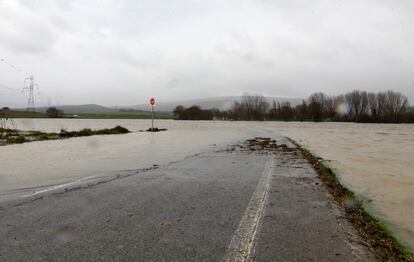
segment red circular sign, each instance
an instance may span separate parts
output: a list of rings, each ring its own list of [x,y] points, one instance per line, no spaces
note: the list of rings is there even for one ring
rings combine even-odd
[[[153,98],[150,99],[150,104],[153,106],[155,103],[155,99]]]

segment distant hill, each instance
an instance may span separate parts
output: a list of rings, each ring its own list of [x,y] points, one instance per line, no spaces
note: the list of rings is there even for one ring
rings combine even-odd
[[[221,110],[229,110],[235,101],[241,101],[241,96],[229,96],[227,97],[220,97],[199,99],[179,101],[173,102],[160,102],[156,104],[157,111],[163,111],[170,112],[174,110],[177,105],[181,105],[185,107],[189,107],[193,105],[197,105],[204,109],[208,109],[217,108]],[[281,102],[290,102],[292,106],[296,106],[302,102],[302,99],[288,98],[269,97],[265,97],[267,101],[271,104],[273,103],[273,100]],[[140,105],[132,106],[121,107],[124,108],[132,108],[138,110],[150,110],[149,105],[145,104]]]
[[[242,96],[229,96],[225,97],[221,97],[198,99],[170,102],[158,102],[155,109],[159,112],[172,112],[176,106],[181,105],[185,107],[189,107],[195,105],[197,105],[204,109],[208,109],[217,108],[221,110],[229,110],[235,101],[241,101]],[[126,110],[130,109],[140,111],[150,111],[150,107],[148,104],[144,104],[131,106],[126,106],[108,107],[95,104],[85,104],[83,105],[67,105],[53,106],[60,110],[63,110],[65,114],[91,114],[110,113],[119,112],[121,109]],[[265,97],[269,104],[272,104],[273,100],[281,102],[290,102],[292,106],[296,106],[303,101],[300,99],[269,97]],[[36,112],[45,113],[48,107],[37,107]],[[26,107],[13,110],[22,111],[26,111]]]
[[[101,105],[93,104],[85,104],[83,105],[69,105],[53,106],[60,110],[63,110],[65,114],[81,114],[79,113],[87,114],[108,113],[114,112],[118,112],[119,110],[115,108],[102,106]],[[38,112],[46,112],[46,111],[48,107],[37,107],[36,110]],[[17,110],[21,110],[22,111],[27,109],[15,109]]]

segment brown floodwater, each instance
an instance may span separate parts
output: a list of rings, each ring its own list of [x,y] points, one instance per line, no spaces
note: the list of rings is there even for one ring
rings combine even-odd
[[[37,142],[0,147],[0,196],[16,190],[63,183],[81,178],[101,176],[124,170],[130,170],[165,164],[205,150],[212,149],[249,137],[271,135],[277,133],[294,139],[322,158],[337,171],[341,182],[360,196],[371,213],[387,223],[401,241],[414,250],[414,184],[414,125],[357,124],[353,123],[310,123],[288,122],[269,122],[173,121],[165,120],[158,122],[157,126],[168,128],[168,131],[153,134],[135,132],[130,134],[74,138],[65,140]],[[82,128],[109,128],[119,124],[135,131],[148,128],[150,122],[145,120],[82,120],[78,119],[62,120],[38,119],[34,120],[22,119],[16,121],[17,127],[24,130],[58,131],[63,128],[69,130],[78,130]]]
[[[359,195],[364,201],[366,207],[377,217],[386,222],[404,243],[414,251],[414,124],[391,125],[387,124],[324,123],[266,123],[271,129],[285,136],[289,136],[304,145],[317,155],[326,160],[329,165],[335,169],[339,176],[341,183]]]
[[[18,128],[24,130],[39,130],[49,132],[56,132],[63,128],[67,130],[78,130],[86,127],[94,129],[109,128],[119,124],[130,129],[132,133],[121,135],[106,135],[74,138],[61,140],[42,141],[4,146],[0,147],[1,162],[0,179],[0,196],[16,190],[59,184],[86,177],[99,177],[108,175],[118,171],[134,170],[164,164],[182,159],[187,156],[245,138],[250,137],[249,132],[253,135],[254,129],[250,130],[235,126],[229,122],[225,124],[217,122],[187,122],[165,121],[159,122],[159,127],[168,128],[166,132],[153,133],[136,131],[143,129],[147,129],[150,123],[142,120],[52,120],[44,119],[28,120],[24,119],[15,121]]]

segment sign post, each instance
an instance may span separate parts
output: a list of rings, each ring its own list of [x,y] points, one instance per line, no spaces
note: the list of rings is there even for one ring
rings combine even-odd
[[[154,120],[154,111],[155,99],[153,98],[150,99],[150,104],[152,108],[152,124],[151,131],[154,132],[154,124],[153,126]]]

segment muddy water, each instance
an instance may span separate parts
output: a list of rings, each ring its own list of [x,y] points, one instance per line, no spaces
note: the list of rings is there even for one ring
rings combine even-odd
[[[414,125],[391,125],[340,123],[228,122],[198,122],[160,121],[158,126],[169,128],[167,132],[154,134],[148,133],[133,133],[125,135],[85,137],[65,140],[38,142],[0,147],[0,193],[20,189],[60,183],[91,176],[100,176],[118,171],[148,167],[157,164],[161,165],[207,149],[212,149],[242,139],[254,136],[264,136],[277,133],[293,138],[327,161],[339,173],[341,182],[366,200],[366,205],[372,213],[388,223],[402,241],[414,249],[414,184]],[[148,121],[140,120],[55,120],[42,119],[38,120],[16,120],[18,128],[26,130],[58,131],[62,128],[69,130],[78,130],[82,128],[107,128],[119,124],[133,131],[148,128]]]
[[[372,213],[386,221],[392,229],[404,243],[414,251],[414,125],[355,124],[351,123],[266,123],[272,130],[294,139],[307,147],[319,156],[326,160],[329,165],[336,169],[340,176],[340,182],[361,196]]]
[[[252,132],[239,126],[232,126],[230,122],[226,123],[202,122],[185,122],[163,121],[159,122],[158,127],[168,128],[167,132],[152,133],[135,131],[148,128],[150,122],[137,120],[44,120],[19,120],[15,122],[18,128],[24,130],[38,130],[54,132],[63,128],[69,130],[77,130],[87,127],[95,129],[114,127],[117,123],[130,129],[133,133],[122,135],[113,135],[84,137],[61,140],[35,142],[16,145],[0,146],[1,161],[0,178],[0,195],[19,189],[31,188],[62,183],[72,181],[80,178],[105,176],[118,171],[131,170],[166,164],[207,149],[221,146],[232,141],[243,139]]]

